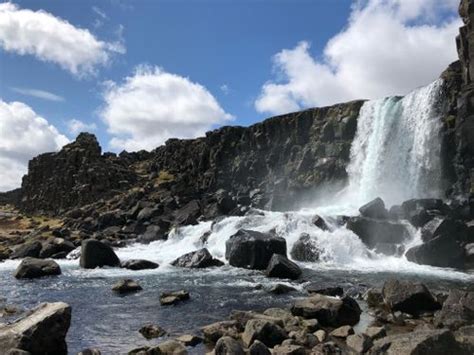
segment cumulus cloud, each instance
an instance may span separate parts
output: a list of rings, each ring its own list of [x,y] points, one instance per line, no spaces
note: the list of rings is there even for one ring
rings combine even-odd
[[[24,95],[42,99],[50,101],[61,102],[65,101],[63,97],[44,90],[35,89],[27,88],[18,88],[14,87],[10,89],[17,93]]]
[[[435,79],[456,58],[455,37],[461,24],[460,20],[456,15],[458,0],[370,0],[358,2],[354,5],[346,28],[327,43],[321,59],[317,59],[310,51],[310,43],[306,41],[299,42],[293,49],[283,49],[273,57],[276,78],[265,83],[255,103],[256,111],[277,114],[297,110],[305,107],[326,105],[359,98],[375,98],[390,95],[404,94],[417,87],[427,84]]]
[[[72,134],[75,135],[81,132],[89,132],[94,131],[97,129],[97,125],[94,123],[87,123],[80,120],[74,119],[72,119],[67,122],[68,131]]]
[[[143,149],[153,149],[162,144],[168,139],[173,137],[184,138],[191,138],[203,135],[208,130],[219,124],[231,120],[232,116],[224,111],[214,97],[205,87],[186,78],[175,74],[169,73],[157,67],[140,66],[135,70],[134,74],[124,79],[122,83],[107,82],[104,94],[105,105],[100,112],[101,117],[108,127],[108,132],[113,136],[110,142],[111,149],[125,149],[131,151]]]
[[[28,105],[20,102],[6,102],[0,99],[0,191],[6,191],[20,186],[22,177],[27,171],[27,166],[28,160],[37,155],[44,152],[57,150],[65,144],[68,143],[68,139],[63,135],[59,133],[57,129],[46,120],[33,111]]]
[[[81,77],[94,74],[99,66],[109,63],[114,53],[125,53],[125,48],[120,42],[112,43],[101,41],[86,29],[77,28],[68,22],[49,13],[41,10],[35,11],[20,8],[16,5],[11,3],[1,3],[0,8],[0,46],[3,50],[21,55],[32,55],[42,61],[54,63],[76,76]]]

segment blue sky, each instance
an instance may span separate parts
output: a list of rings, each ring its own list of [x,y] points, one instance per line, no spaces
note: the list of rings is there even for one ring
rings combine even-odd
[[[202,135],[206,130],[226,124],[249,125],[271,115],[358,98],[375,98],[393,94],[403,94],[414,88],[432,82],[447,64],[456,59],[454,37],[460,24],[456,14],[457,0],[372,0],[368,1],[332,0],[245,0],[241,1],[219,0],[170,1],[78,0],[73,1],[31,0],[0,4],[0,181],[0,190],[17,186],[28,159],[41,152],[58,149],[81,130],[89,130],[96,134],[105,150],[123,150],[152,149],[172,136],[191,137]],[[7,177],[1,170],[13,171]]]

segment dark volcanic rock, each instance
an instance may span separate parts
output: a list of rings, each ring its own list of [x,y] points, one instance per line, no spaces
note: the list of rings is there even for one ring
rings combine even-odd
[[[423,264],[441,267],[447,267],[462,268],[465,263],[465,251],[461,243],[455,240],[453,236],[445,235],[441,235],[423,244],[413,247],[407,251],[406,256],[408,260],[419,264]]]
[[[295,280],[302,274],[301,270],[297,264],[291,261],[283,255],[279,254],[274,254],[270,260],[266,270],[266,276],[271,277],[286,278]]]
[[[5,353],[11,349],[19,349],[27,351],[34,355],[45,354],[67,355],[66,335],[70,325],[71,317],[71,308],[67,304],[60,302],[55,303],[42,303],[27,315],[8,325],[0,325],[0,349]]]
[[[23,258],[27,257],[31,257],[35,258],[39,257],[42,248],[42,244],[37,241],[33,241],[35,242],[28,242],[19,246],[13,250],[12,254],[10,256],[11,259]]]
[[[409,236],[408,230],[406,228],[403,224],[386,220],[379,220],[362,217],[351,217],[348,221],[346,225],[347,228],[355,233],[362,241],[366,245],[370,248],[374,248],[377,243],[386,243],[399,244],[404,242]]]
[[[242,335],[242,339],[245,345],[248,347],[256,340],[260,341],[269,347],[273,347],[278,344],[279,344],[288,337],[286,331],[276,324],[267,320],[261,319],[250,319],[246,324],[244,332]]]
[[[440,308],[440,304],[433,297],[428,289],[424,284],[407,281],[390,280],[385,282],[382,291],[384,301],[392,311],[400,311],[411,314],[417,315],[425,311],[433,311]]]
[[[291,250],[290,254],[293,259],[298,261],[309,262],[314,262],[319,261],[320,250],[316,244],[316,241],[312,239],[309,234],[303,233],[299,238],[294,244]]]
[[[130,259],[132,260],[127,260],[121,263],[121,267],[124,268],[132,270],[134,270],[155,269],[159,267],[159,264],[147,260],[139,259]]]
[[[212,257],[207,248],[204,248],[199,250],[185,254],[175,260],[171,264],[174,266],[190,268],[204,268],[216,266],[222,266],[223,264],[221,261]]]
[[[74,244],[61,238],[54,238],[43,245],[43,246],[39,255],[40,258],[47,258],[52,257],[59,254],[59,253],[68,255],[67,254],[76,248]]]
[[[111,247],[97,240],[91,239],[82,242],[81,250],[80,265],[83,268],[91,269],[93,268],[107,266],[120,266],[120,261],[119,259]]]
[[[215,355],[245,355],[245,353],[242,347],[239,342],[231,337],[227,336],[224,336],[218,340],[215,347],[214,352]]]
[[[386,210],[385,205],[382,199],[380,198],[376,198],[359,208],[359,211],[363,217],[379,219],[384,219],[388,217],[388,211]]]
[[[317,215],[312,218],[312,224],[313,224],[322,230],[326,231],[330,229],[326,222],[321,216]]]
[[[161,337],[167,334],[167,333],[163,328],[158,325],[152,324],[148,324],[144,326],[138,331],[148,340],[151,339]]]
[[[167,239],[167,235],[165,231],[162,227],[155,225],[148,225],[144,233],[138,236],[137,241],[141,243],[147,244],[158,240],[165,240]]]
[[[435,315],[435,324],[438,326],[442,326],[456,329],[462,326],[472,324],[474,323],[474,292],[470,292],[459,290],[451,290],[441,310]]]
[[[266,269],[270,260],[274,254],[280,254],[286,256],[286,239],[272,235],[268,233],[262,233],[254,231],[241,229],[235,234],[230,237],[226,243],[226,258],[232,266],[261,270]]]
[[[47,276],[61,275],[61,270],[59,266],[55,261],[51,260],[46,260],[27,257],[20,263],[15,272],[14,276],[19,279],[29,279]]]

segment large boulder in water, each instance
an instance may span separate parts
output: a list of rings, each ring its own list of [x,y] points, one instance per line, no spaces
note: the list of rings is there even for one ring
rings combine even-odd
[[[204,268],[216,266],[221,266],[224,264],[220,260],[213,258],[207,248],[202,249],[185,254],[175,260],[171,264],[174,266],[190,268]]]
[[[320,251],[316,244],[315,240],[313,240],[309,234],[303,233],[299,238],[294,244],[292,248],[290,253],[291,257],[295,260],[306,262],[314,262],[319,261]]]
[[[255,231],[241,229],[236,233],[230,237],[226,244],[226,258],[232,266],[261,270],[266,269],[270,260],[274,254],[280,254],[286,256],[287,249],[286,246],[286,239],[267,233],[263,233]]]
[[[359,210],[362,216],[369,218],[382,219],[386,219],[388,216],[388,212],[385,207],[385,205],[382,199],[381,198],[377,198],[360,207]]]
[[[382,290],[382,294],[385,304],[393,311],[399,311],[410,314],[417,315],[425,311],[433,311],[440,308],[440,304],[433,297],[428,289],[424,284],[416,282],[393,280],[393,279],[385,282]]]
[[[402,243],[410,237],[409,233],[406,227],[401,223],[385,220],[379,220],[363,217],[351,217],[347,222],[346,227],[353,232],[360,238],[362,242],[370,248],[374,248],[377,243],[389,243],[398,244]]]
[[[358,323],[360,319],[361,310],[357,302],[353,299],[349,297],[345,297],[341,299],[319,294],[315,295],[305,299],[296,301],[291,310],[292,314],[296,316],[301,316],[308,319],[317,319],[320,324],[324,326],[335,327],[339,327],[345,325],[354,325]]]
[[[77,247],[73,243],[62,238],[53,238],[44,244],[39,255],[40,258],[45,258],[54,257],[58,255],[66,255]]]
[[[121,263],[121,267],[126,269],[135,270],[155,269],[159,267],[159,264],[155,263],[154,262],[142,259],[130,259],[132,260],[127,260]]]
[[[28,257],[21,261],[14,274],[15,278],[20,279],[29,279],[42,277],[47,276],[61,275],[61,270],[59,266],[55,261],[51,260],[46,260]]]
[[[283,255],[278,254],[274,254],[270,260],[266,270],[266,276],[271,277],[286,278],[296,280],[301,274],[301,270],[298,265],[291,261]]]
[[[451,290],[440,311],[436,314],[434,322],[437,327],[448,327],[452,329],[456,329],[462,326],[467,325],[474,324],[474,293],[472,290],[471,292],[459,290]]]
[[[461,243],[455,240],[454,236],[445,235],[441,235],[425,243],[411,248],[407,251],[406,256],[407,260],[420,264],[442,267],[449,267],[460,268],[464,267],[465,261],[465,250]]]
[[[97,240],[90,239],[82,242],[81,250],[80,265],[83,268],[91,269],[96,267],[111,266],[113,267],[120,266],[120,261],[119,259],[111,247]]]
[[[2,354],[7,352],[11,349],[19,349],[30,352],[33,355],[48,354],[63,355],[67,355],[67,345],[65,340],[67,332],[69,328],[71,319],[71,310],[70,306],[62,302],[55,303],[43,303],[37,307],[25,316],[10,324],[0,326],[0,347]]]
[[[439,216],[434,218],[423,226],[421,230],[421,236],[423,241],[427,242],[439,236],[446,236],[451,239],[456,240],[462,242],[469,242],[470,238],[474,238],[474,236],[470,236],[468,232],[468,228],[466,224],[461,221],[452,219],[453,218]],[[474,242],[474,239],[471,240]]]

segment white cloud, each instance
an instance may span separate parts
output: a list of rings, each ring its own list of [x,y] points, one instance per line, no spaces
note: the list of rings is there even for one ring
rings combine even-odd
[[[58,102],[62,102],[65,101],[63,97],[60,96],[47,91],[35,89],[27,88],[18,88],[14,87],[10,89],[15,92],[23,95],[30,96],[46,100]]]
[[[110,43],[101,41],[86,29],[77,28],[66,21],[42,10],[34,11],[27,9],[20,9],[17,5],[10,3],[1,3],[0,8],[0,47],[9,52],[13,52],[22,55],[33,55],[40,60],[57,64],[74,75],[80,77],[94,74],[99,66],[109,63],[114,53],[125,53],[125,48],[120,42]]]
[[[94,123],[86,123],[80,120],[74,119],[72,119],[67,122],[68,131],[72,134],[75,135],[81,132],[89,132],[94,131],[97,129],[97,125]]]
[[[30,159],[39,154],[44,152],[57,150],[69,141],[67,138],[58,132],[58,130],[45,119],[36,114],[30,107],[23,103],[19,102],[5,102],[0,99],[0,191],[6,191],[20,186],[22,177],[27,171],[27,164]]]
[[[458,0],[371,0],[359,2],[354,6],[346,28],[330,40],[325,47],[322,59],[316,59],[310,52],[310,44],[303,40],[295,48],[281,50],[273,59],[277,78],[264,84],[255,105],[257,111],[275,114],[298,110],[305,107],[326,105],[359,98],[375,98],[390,95],[404,94],[417,87],[427,84],[437,78],[447,65],[457,58],[455,40],[461,21],[456,15]],[[446,14],[454,15],[446,19]]]
[[[221,91],[226,95],[228,95],[230,91],[230,89],[228,85],[226,84],[222,84],[220,87]]]
[[[142,149],[153,149],[162,144],[171,137],[186,138],[201,136],[208,130],[219,124],[232,119],[231,115],[225,112],[210,92],[200,84],[195,83],[184,77],[166,72],[157,67],[148,67],[142,66],[137,68],[134,74],[128,77],[120,84],[108,82],[104,94],[105,105],[99,114],[108,126],[108,131],[113,137],[110,142],[110,146],[115,149],[137,150]]]

